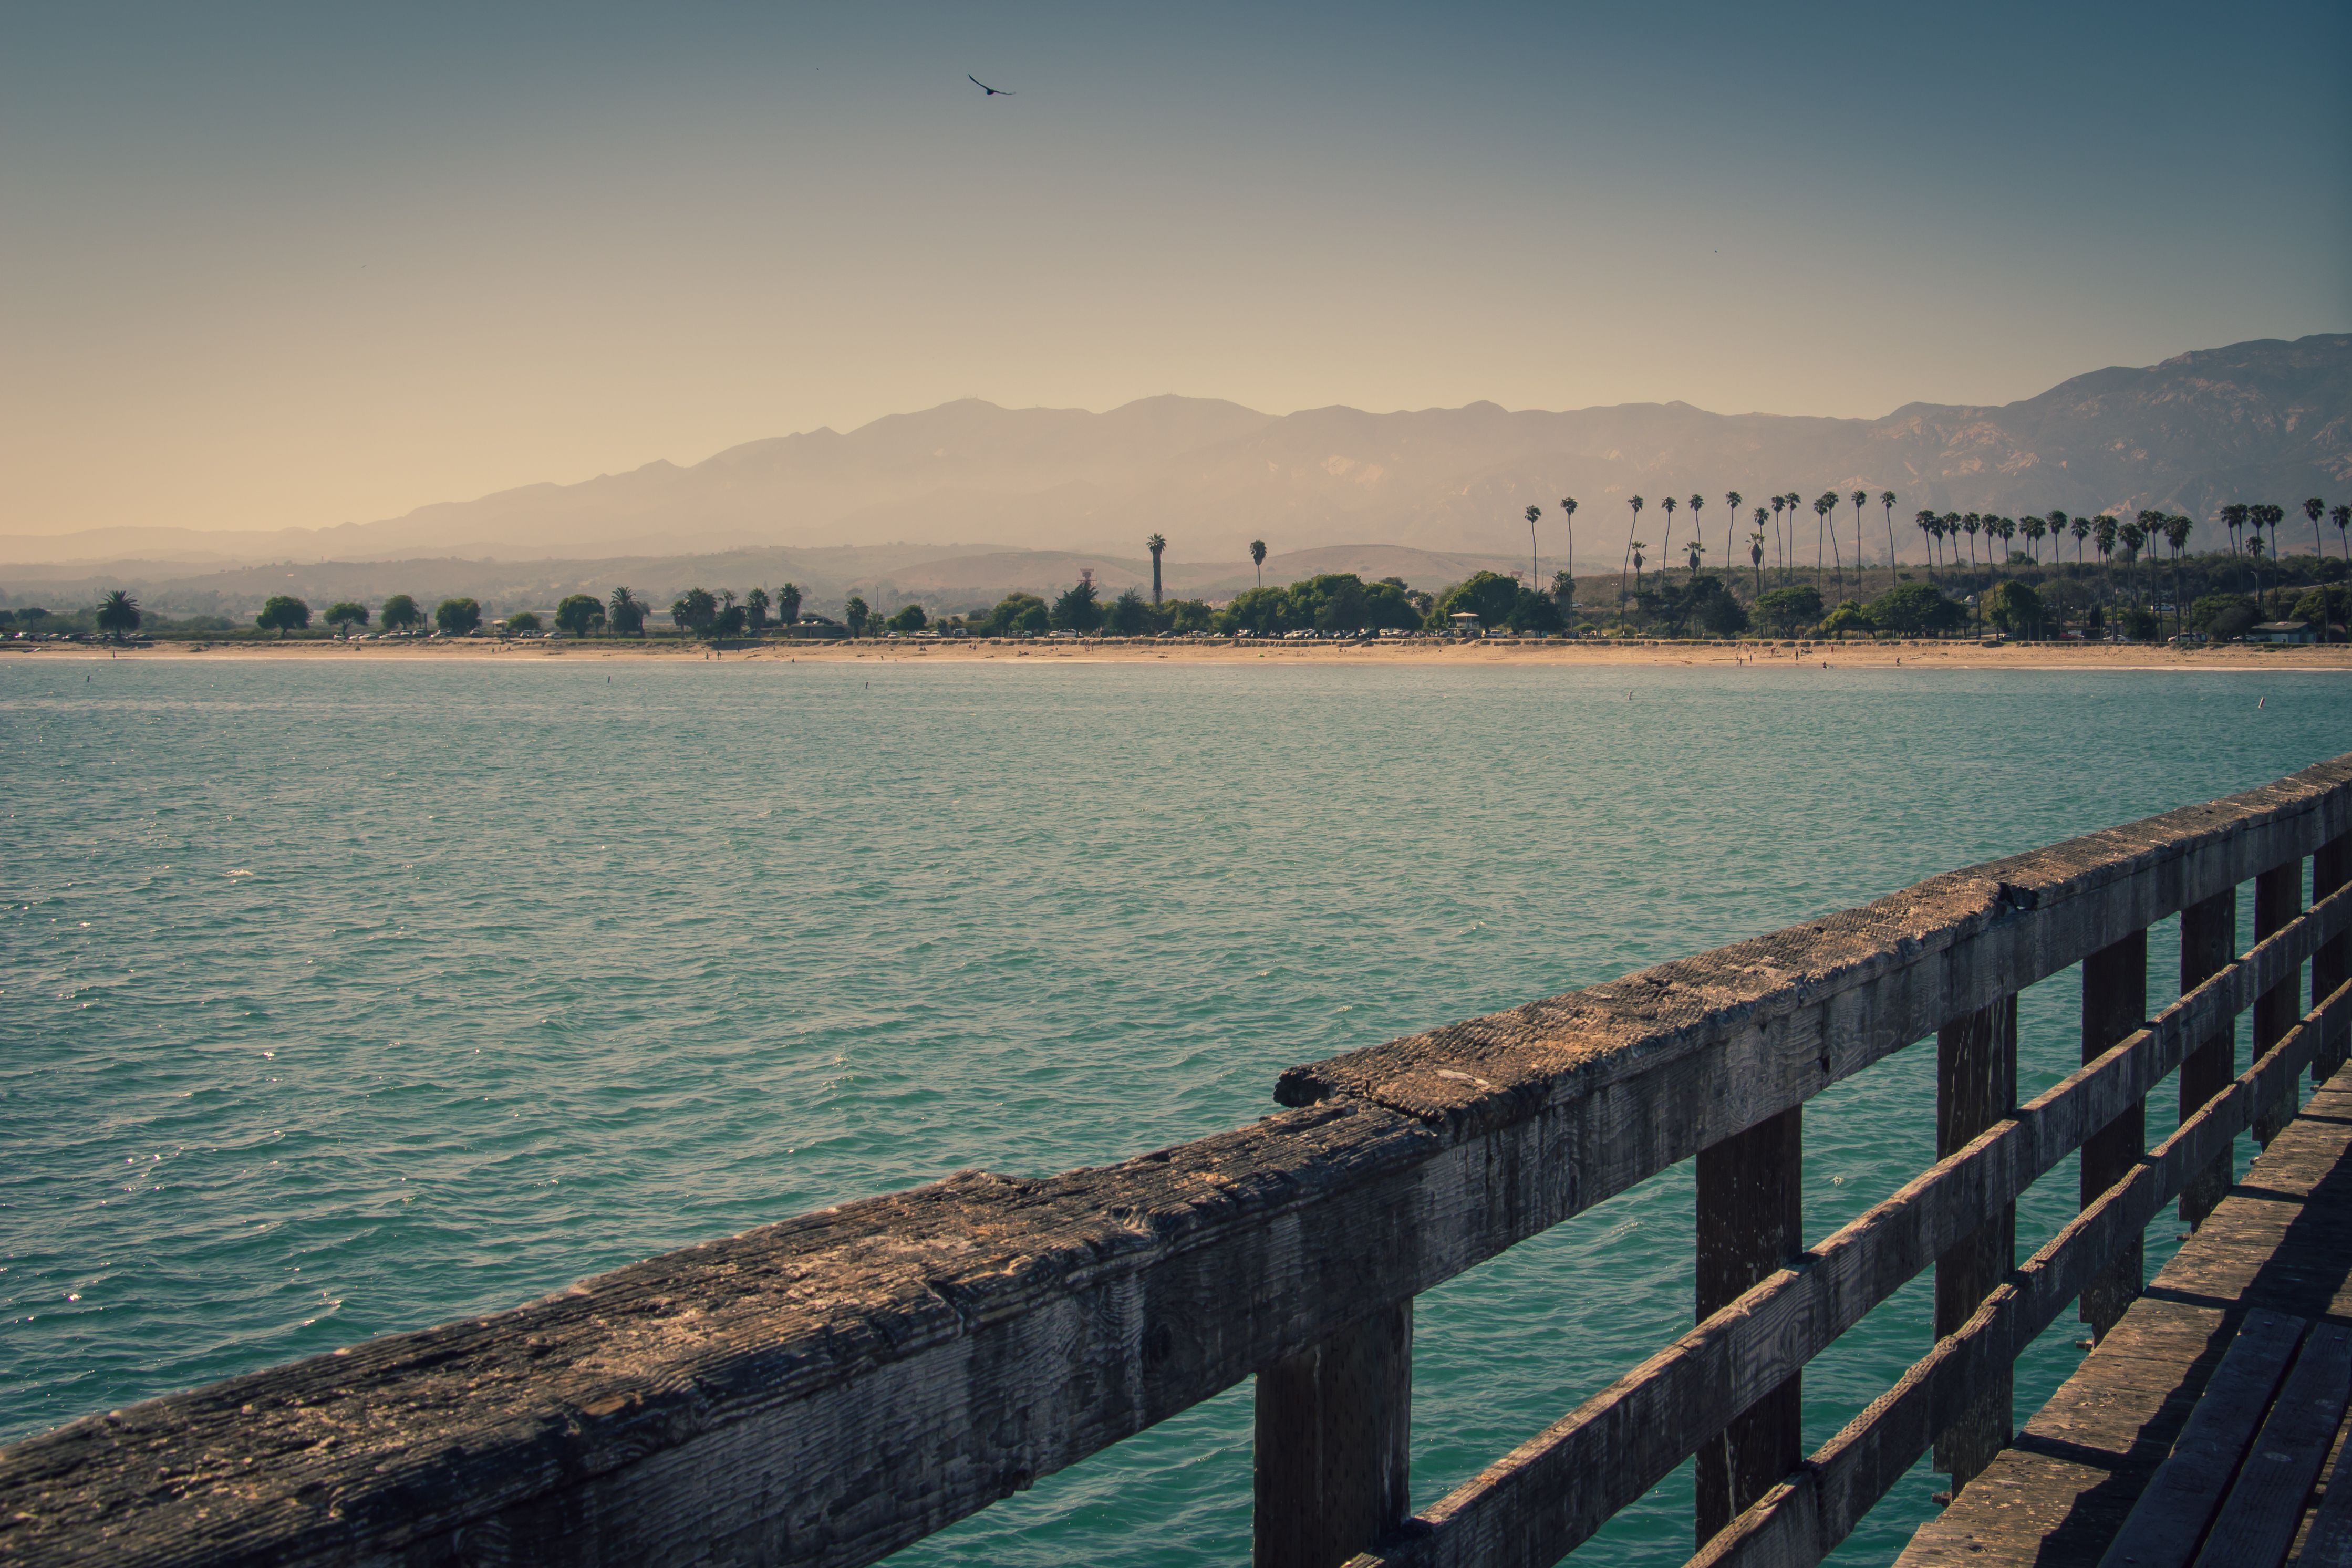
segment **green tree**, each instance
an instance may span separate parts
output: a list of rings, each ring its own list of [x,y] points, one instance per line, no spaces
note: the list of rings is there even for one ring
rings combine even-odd
[[[1839,503],[1835,492],[1826,492],[1811,504],[1817,518],[1816,588],[1821,586],[1824,536],[1828,538],[1830,552],[1835,554],[1834,530],[1828,528],[1828,519]],[[1842,584],[1842,561],[1837,575],[1837,581]]]
[[[136,601],[127,590],[118,589],[107,593],[97,607],[95,618],[98,628],[110,636],[120,639],[139,629],[142,620],[142,612]]]
[[[2217,593],[2200,596],[2188,611],[2190,628],[2206,633],[2214,642],[2227,642],[2242,636],[2256,622],[2258,617],[2253,601],[2245,595],[2237,593]]]
[[[1759,527],[1749,534],[1749,555],[1754,574],[1754,595],[1759,598],[1763,591],[1761,587],[1761,569],[1766,536],[1761,527],[1768,515],[1764,507],[1759,506],[1753,513]]]
[[[774,613],[779,622],[787,628],[797,624],[801,617],[803,596],[801,589],[794,583],[788,581],[775,591],[773,601]]]
[[[2182,628],[2185,610],[2179,568],[2180,555],[2193,530],[2193,519],[2182,515],[2173,514],[2164,517],[2161,531],[2172,552],[2175,586],[2173,600],[2176,632]]]
[[[1000,636],[1037,635],[1051,629],[1050,609],[1041,598],[1025,592],[1016,591],[1006,596],[990,612],[983,622],[987,634]]]
[[[1289,594],[1283,588],[1259,588],[1244,591],[1222,608],[1217,616],[1217,629],[1228,633],[1245,632],[1262,637],[1294,629]]]
[[[1099,601],[1098,591],[1090,580],[1083,579],[1056,597],[1052,607],[1052,620],[1055,629],[1071,631],[1082,633],[1096,631],[1101,623],[1103,608]]]
[[[424,624],[425,617],[423,611],[413,597],[404,593],[396,593],[384,601],[380,616],[381,623],[388,631],[405,632]]]
[[[1537,525],[1541,515],[1541,508],[1538,505],[1531,504],[1525,508],[1525,517],[1529,528],[1531,551],[1529,581],[1539,580],[1539,548],[1538,542]]]
[[[1679,504],[1677,497],[1669,494],[1659,502],[1664,516],[1664,525],[1660,555],[1666,559],[1670,559],[1672,549],[1671,538],[1674,515]],[[1668,568],[1662,563],[1662,577]]]
[[[466,636],[480,628],[482,616],[478,602],[473,597],[446,599],[435,610],[435,623],[446,636]]]
[[[1151,559],[1152,578],[1151,602],[1154,606],[1160,605],[1162,598],[1161,577],[1161,557],[1168,544],[1162,535],[1155,531],[1147,538],[1146,545]]]
[[[364,626],[369,622],[369,612],[364,605],[352,601],[336,601],[329,606],[322,618],[327,624],[337,628],[339,634],[348,637],[349,628],[354,624]]]
[[[1852,494],[1850,498],[1855,513],[1856,538],[1857,591],[1862,588],[1864,566],[1863,554],[1863,511],[1869,498],[1867,491],[1857,487]],[[1891,558],[1889,566],[1891,580],[1893,569]]]
[[[2040,597],[2031,586],[2012,579],[1998,582],[1982,597],[1982,607],[1987,617],[1998,629],[2020,636],[2034,635],[2042,620],[2042,608]]]
[[[1735,557],[1734,536],[1742,520],[1740,511],[1744,499],[1740,492],[1735,490],[1726,492],[1727,521],[1726,550],[1723,558],[1727,564],[1727,570],[1730,570],[1728,564]]]
[[[1572,613],[1574,606],[1574,580],[1570,571],[1564,569],[1555,571],[1549,588],[1550,594],[1561,611],[1564,618]]]
[[[1638,530],[1639,515],[1645,506],[1644,497],[1637,494],[1630,497],[1627,501],[1631,516],[1628,538],[1622,559],[1628,564],[1642,544],[1633,536]],[[1621,576],[1618,593],[1620,609],[1619,623],[1622,632],[1624,623],[1626,597],[1625,577],[1627,567],[1621,567]],[[1638,585],[1638,568],[1635,571]]]
[[[852,594],[845,602],[845,622],[851,637],[855,638],[863,634],[871,613],[869,607],[864,598]]]
[[[1864,608],[1858,601],[1847,600],[1840,602],[1823,618],[1817,631],[1820,636],[1842,638],[1850,635],[1866,635],[1877,630]]]
[[[1966,620],[1964,609],[1932,586],[1915,583],[1902,583],[1889,589],[1868,604],[1866,613],[1873,624],[1903,636],[1935,634],[1958,629]]]
[[[257,618],[257,625],[262,630],[277,630],[282,641],[289,630],[308,628],[312,613],[303,601],[293,596],[277,595],[268,599]]]
[[[1254,539],[1249,545],[1249,553],[1257,572],[1257,586],[1263,587],[1262,567],[1266,556],[1266,545],[1262,539]]]
[[[1563,497],[1558,504],[1566,533],[1567,568],[1570,573],[1573,573],[1575,567],[1573,543],[1573,517],[1578,508],[1578,502],[1573,497]],[[1570,607],[1564,603],[1563,609]]]
[[[1818,589],[1811,585],[1797,585],[1775,590],[1759,595],[1755,605],[1756,615],[1771,630],[1783,635],[1818,621],[1822,613],[1823,601]]]
[[[886,623],[888,631],[902,634],[910,634],[923,630],[929,622],[926,612],[920,602],[909,602],[890,615]]]
[[[1143,634],[1150,629],[1153,606],[1146,601],[1137,589],[1130,586],[1120,592],[1105,610],[1105,628],[1118,636],[1131,637]]]
[[[517,612],[508,617],[505,623],[506,632],[510,634],[536,633],[543,630],[542,622],[535,612],[525,611]]]
[[[1522,586],[1508,576],[1483,570],[1439,593],[1431,612],[1430,623],[1440,630],[1450,625],[1451,615],[1465,612],[1477,615],[1482,628],[1501,629],[1513,625]]]
[[[1778,567],[1785,581],[1787,567],[1786,550],[1782,534],[1782,512],[1789,503],[1789,496],[1776,495],[1771,497],[1776,548],[1779,557]]]
[[[608,622],[615,635],[642,636],[649,607],[635,595],[633,590],[624,586],[614,589],[608,602]]]
[[[2091,519],[2076,516],[2069,525],[2069,530],[2077,545],[2078,569],[2083,565],[2083,545],[2093,530],[2094,524]]]
[[[743,600],[748,629],[754,636],[762,633],[773,601],[763,585],[751,589]]]
[[[1936,514],[1930,510],[1923,508],[1915,514],[1915,522],[1927,540],[1929,551],[1927,562],[1930,581],[1933,581],[1935,564],[1935,546],[1940,532],[1939,521]]]
[[[2315,555],[2324,554],[2324,550],[2320,522],[2326,511],[2326,504],[2322,498],[2315,497],[2306,499],[2302,506],[2303,511],[2314,528]]]
[[[719,619],[720,607],[717,596],[697,585],[673,601],[670,610],[672,619],[681,634],[708,635]]]
[[[556,624],[561,631],[572,637],[584,638],[606,620],[604,606],[594,595],[576,592],[559,601],[555,613]]]
[[[1690,510],[1690,520],[1695,539],[1702,537],[1701,517],[1705,505],[1705,496],[1695,492],[1688,499],[1686,504]],[[1698,570],[1695,561],[1690,569],[1695,572]]]
[[[1896,545],[1892,525],[1892,508],[1898,499],[1895,492],[1889,489],[1882,491],[1879,498],[1883,507],[1889,545],[1889,570],[1891,580],[1895,570]]]
[[[1212,630],[1214,622],[1214,613],[1205,601],[1194,599],[1172,601],[1168,605],[1171,630],[1180,632],[1206,632]]]
[[[2335,632],[2335,626],[2352,623],[2352,588],[2341,582],[2311,587],[2294,601],[2290,618],[2305,622],[2317,629],[2323,642],[2339,641]]]

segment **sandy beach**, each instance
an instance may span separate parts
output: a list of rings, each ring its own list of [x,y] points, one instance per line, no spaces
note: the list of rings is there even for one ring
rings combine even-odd
[[[80,643],[0,643],[0,655],[22,660],[92,659],[280,661],[565,661],[971,663],[1024,660],[1071,662],[1396,665],[1719,666],[1780,664],[1840,667],[2158,670],[2352,670],[2352,645],[2298,646],[2239,644],[2197,649],[2107,643],[1983,644],[1961,642],[1697,643],[1646,641],[1558,643],[1511,640],[1388,643],[1036,641],[1026,643],[949,640],[724,649],[660,641],[509,642],[467,640],[408,643],[301,641],[280,643],[171,642],[128,649]]]

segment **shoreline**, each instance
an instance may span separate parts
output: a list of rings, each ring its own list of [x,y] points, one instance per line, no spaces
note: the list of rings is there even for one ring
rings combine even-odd
[[[2352,672],[2352,645],[2241,645],[2189,650],[2131,644],[1821,643],[1789,646],[1763,643],[1716,644],[1484,642],[1370,644],[1305,643],[991,643],[985,641],[814,646],[775,644],[740,649],[602,640],[559,643],[482,642],[399,643],[305,642],[280,644],[174,643],[127,648],[81,643],[0,644],[0,655],[22,659],[130,659],[182,662],[569,662],[982,664],[1023,661],[1119,664],[1592,667],[1853,667],[2041,670]]]

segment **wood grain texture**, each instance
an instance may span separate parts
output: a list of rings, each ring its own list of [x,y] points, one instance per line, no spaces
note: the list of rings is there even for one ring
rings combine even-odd
[[[868,1563],[1411,1297],[1929,1033],[2197,900],[2352,832],[2352,757],[2252,791],[1926,882],[1877,903],[1633,977],[1285,1074],[1276,1097],[1295,1107],[1243,1128],[1113,1166],[1027,1181],[974,1172],[665,1255],[507,1312],[395,1336],[80,1421],[0,1451],[0,1556],[22,1563]]]
[[[2285,1560],[2302,1523],[2304,1510],[2352,1395],[2352,1330],[2325,1322],[2311,1328],[2233,1481],[2195,1563],[2195,1568],[2278,1568]]]
[[[2236,945],[2237,914],[2236,890],[2232,888],[2185,909],[2179,917],[2180,990],[2186,994],[2231,962]],[[2178,1081],[2179,1117],[2184,1121],[2227,1085],[2235,1073],[2236,1023],[2234,1014],[2183,1061]],[[2193,1229],[2210,1213],[2231,1184],[2231,1160],[2226,1155],[2192,1177],[2180,1197],[2180,1217]]]
[[[2017,1005],[2013,996],[1944,1027],[1937,1034],[1937,1155],[1947,1158],[2012,1114],[2017,1087]],[[2014,1265],[2015,1205],[2013,1200],[1995,1207],[1976,1232],[1938,1256],[1936,1266],[1933,1334],[1938,1339],[1960,1330]],[[1989,1380],[1971,1408],[1937,1437],[1935,1462],[1958,1488],[1979,1472],[2010,1439],[2013,1411],[2011,1371],[2006,1368]]]
[[[1802,1249],[1802,1108],[1796,1106],[1699,1153],[1696,1176],[1696,1298],[1697,1317],[1702,1322],[1780,1270]],[[1704,1544],[1794,1465],[1801,1452],[1801,1375],[1793,1374],[1765,1392],[1696,1448],[1695,1539]]]
[[[2255,878],[2254,923],[2256,940],[2284,927],[2301,909],[2304,872],[2302,861],[2278,864]],[[2254,1002],[2252,1024],[2252,1051],[2258,1057],[2292,1027],[2300,1011],[2301,974],[2285,978]],[[2293,1100],[2273,1108],[2253,1129],[2257,1143],[2266,1145],[2294,1112]]]
[[[2082,970],[2081,1052],[2084,1061],[2095,1060],[2136,1029],[2147,1011],[2147,934],[2143,929],[2085,958]],[[2080,1200],[2085,1208],[2135,1168],[2145,1145],[2145,1102],[2136,1102],[2084,1142],[2079,1167]],[[2095,1339],[2102,1337],[2139,1293],[2145,1271],[2144,1245],[2136,1234],[2082,1293],[2078,1312]]]
[[[2312,900],[2315,904],[2352,881],[2352,834],[2325,843],[2312,857]],[[2352,936],[2342,936],[2324,946],[2314,957],[2312,967],[2312,994],[2315,998],[2326,996],[2352,977]],[[2315,1083],[2330,1078],[2346,1061],[2352,1032],[2324,1042],[2312,1071]]]
[[[1411,1301],[1384,1310],[1257,1374],[1255,1399],[1253,1568],[1336,1568],[1399,1524],[1408,1513],[1412,1309]]]

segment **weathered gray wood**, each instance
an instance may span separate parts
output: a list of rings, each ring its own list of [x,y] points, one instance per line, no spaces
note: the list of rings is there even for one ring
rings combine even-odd
[[[2352,1568],[2352,1442],[2342,1445],[2298,1558],[2298,1568]]]
[[[2352,880],[2352,835],[2346,835],[2323,845],[2312,857],[2312,901],[2315,904]],[[2312,963],[2312,993],[2315,998],[2325,997],[2352,976],[2352,936],[2345,936],[2321,947]],[[2342,1035],[2323,1043],[2313,1070],[2315,1082],[2325,1082],[2345,1062],[2352,1035]]]
[[[2017,1087],[2017,1007],[2011,997],[1938,1030],[1937,1155],[1948,1157],[2012,1114]],[[1958,1331],[2014,1265],[2015,1203],[2001,1204],[1969,1238],[1940,1255],[1936,1265],[1933,1331],[1937,1339]],[[2012,1373],[2005,1367],[1987,1383],[1975,1404],[1937,1438],[1936,1466],[1950,1475],[1955,1489],[1974,1477],[2010,1439],[2012,1414]]]
[[[974,1174],[658,1258],[514,1312],[382,1341],[80,1422],[0,1452],[0,1549],[28,1562],[332,1562],[361,1554],[551,1563],[700,1561],[711,1550],[785,1563],[863,1564],[1235,1383],[1807,1097],[1822,1086],[2183,906],[2352,831],[2352,757],[2256,790],[1937,879],[1869,905],[1643,974],[1284,1075],[1285,1103],[1331,1102],[1108,1168],[1025,1182]]]
[[[2186,1568],[2193,1560],[2254,1438],[2308,1323],[2280,1313],[2250,1312],[2191,1414],[2170,1456],[2159,1466],[2103,1557],[2099,1568]]]
[[[2280,1568],[2301,1526],[2304,1509],[2352,1394],[2352,1331],[2325,1322],[2311,1328],[2217,1516],[2195,1568]]]
[[[2302,862],[2298,859],[2269,868],[2255,878],[2255,935],[2257,941],[2287,925],[2300,910],[2304,872]],[[2256,999],[2252,1011],[2252,1051],[2258,1057],[2293,1026],[2300,1009],[2301,975],[2297,973]],[[2253,1130],[2256,1140],[2264,1146],[2294,1113],[2295,1104],[2292,1095],[2284,1103],[2271,1108],[2266,1120],[2258,1121]]]
[[[1797,1106],[1699,1153],[1696,1167],[1696,1313],[1701,1322],[1733,1303],[1802,1250],[1801,1108]],[[1801,1451],[1801,1375],[1791,1374],[1697,1447],[1696,1472],[1696,1536],[1701,1543],[1717,1532],[1797,1462]]]
[[[1409,1479],[1412,1304],[1409,1301],[1381,1311],[1304,1352],[1259,1372],[1255,1388],[1253,1568],[1336,1568],[1403,1521],[1410,1508]]]
[[[2236,941],[2236,891],[2233,887],[2183,910],[2180,919],[2180,989],[2185,995],[2231,961]],[[2226,1087],[2234,1074],[2236,1021],[2233,1014],[2181,1062],[2178,1084],[2179,1118],[2184,1120]],[[2231,1159],[2226,1155],[2191,1178],[2180,1198],[2180,1218],[2193,1229],[2210,1214],[2231,1185]]]
[[[2082,1060],[2091,1061],[2137,1029],[2147,1009],[2147,935],[2143,929],[2085,958],[2083,967]],[[2133,1170],[2145,1145],[2145,1110],[2144,1102],[2136,1103],[2083,1145],[2079,1169],[2080,1197],[2084,1208]],[[2082,1295],[2079,1313],[2095,1339],[2102,1337],[2139,1293],[2144,1275],[2144,1246],[2136,1235]]]
[[[1706,1437],[1818,1353],[2022,1190],[2173,1071],[2188,1051],[2339,929],[2352,929],[2352,893],[2340,894],[2166,1009],[2148,1027],[2074,1073],[1842,1228],[1811,1250],[1449,1494],[1414,1521],[1412,1532],[1359,1563],[1545,1568],[1584,1542],[1613,1513],[1647,1492]]]
[[[2073,1220],[1994,1293],[1963,1330],[1945,1339],[1783,1483],[1773,1489],[1691,1561],[1701,1568],[1812,1568],[1929,1447],[1934,1434],[1965,1411],[1981,1377],[2013,1360],[2179,1189],[2188,1176],[2294,1087],[2326,1031],[2352,1019],[2352,986],[2338,991],[2240,1077]]]

